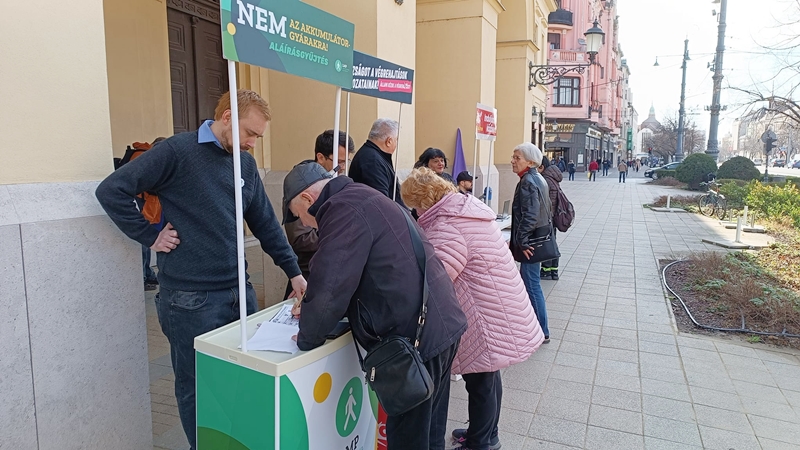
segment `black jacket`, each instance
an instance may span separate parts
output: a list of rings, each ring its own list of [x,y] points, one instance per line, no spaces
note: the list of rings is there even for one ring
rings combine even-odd
[[[398,335],[414,340],[422,297],[422,275],[416,260],[404,212],[383,195],[346,177],[340,176],[330,181],[309,211],[316,217],[319,233],[319,247],[312,261],[307,293],[302,305],[298,346],[301,350],[309,350],[324,344],[327,335],[345,315],[349,318],[356,341],[368,350],[378,342],[376,338]],[[429,360],[457,342],[466,329],[467,320],[459,305],[452,282],[430,244],[420,229],[426,254],[429,289],[428,311],[419,349],[423,360]]]
[[[511,241],[510,247],[516,261],[526,263],[527,259],[522,252],[531,247],[530,241],[536,228],[546,225],[550,219],[551,208],[548,185],[542,176],[534,169],[530,169],[520,180],[515,190],[512,207]]]
[[[377,190],[390,199],[394,196],[396,188],[396,194],[395,201],[402,206],[405,206],[401,198],[399,182],[395,183],[395,170],[392,164],[392,155],[384,152],[375,144],[371,141],[367,140],[356,154],[352,161],[348,175],[357,183],[361,183],[371,187]]]

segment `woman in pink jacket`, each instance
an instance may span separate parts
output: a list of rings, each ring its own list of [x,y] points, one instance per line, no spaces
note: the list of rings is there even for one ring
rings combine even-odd
[[[460,194],[453,185],[426,168],[414,169],[402,186],[401,195],[406,205],[415,209],[421,214],[418,221],[454,283],[459,302],[468,319],[468,328],[462,338],[451,372],[463,375],[469,398],[469,429],[454,429],[453,437],[460,449],[499,449],[498,426],[502,394],[500,369],[526,360],[541,344],[544,338],[527,293],[508,246],[495,222],[496,213],[473,196]]]

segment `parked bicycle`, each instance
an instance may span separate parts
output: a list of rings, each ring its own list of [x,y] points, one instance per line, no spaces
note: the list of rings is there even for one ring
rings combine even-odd
[[[719,194],[719,185],[714,181],[700,183],[699,185],[707,188],[708,192],[700,197],[698,202],[701,214],[711,217],[715,216],[722,220],[724,219],[727,214],[727,202],[723,194]]]

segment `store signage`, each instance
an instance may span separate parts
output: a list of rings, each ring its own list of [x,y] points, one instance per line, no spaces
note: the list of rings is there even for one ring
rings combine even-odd
[[[546,126],[546,132],[551,133],[573,133],[575,126],[575,124],[566,123],[562,124],[552,124],[548,123]]]
[[[627,129],[627,134],[626,147],[627,151],[632,151],[633,147],[633,135],[632,128]]]
[[[478,103],[477,105],[476,124],[476,139],[493,141],[496,140],[497,133],[496,128],[497,110],[495,108]]]
[[[414,71],[405,67],[356,51],[353,52],[352,80],[351,88],[345,90],[359,94],[408,104],[412,104],[413,83]]]
[[[354,25],[342,19],[300,1],[272,0],[220,0],[223,55],[226,59],[245,63],[348,88],[352,85]]]
[[[602,133],[596,130],[590,128],[589,130],[588,128],[587,134],[588,136],[600,139],[603,137]]]

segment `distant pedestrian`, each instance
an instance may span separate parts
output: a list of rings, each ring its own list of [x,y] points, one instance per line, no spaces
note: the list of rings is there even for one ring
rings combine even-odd
[[[524,143],[519,145],[514,149],[511,163],[512,169],[520,178],[513,198],[511,236],[510,247],[515,260],[520,262],[520,273],[527,290],[539,323],[545,335],[544,343],[548,343],[550,338],[548,326],[545,299],[540,282],[540,272],[541,264],[529,262],[533,254],[533,244],[534,230],[549,220],[549,196],[543,195],[549,191],[546,181],[536,170],[541,164],[543,156],[540,150],[534,145],[530,143]]]
[[[607,176],[611,165],[610,161],[608,159],[604,159],[602,163],[603,172],[603,176]]]
[[[592,160],[589,165],[588,170],[589,168],[589,180],[592,181],[596,181],[596,173],[597,173],[599,169],[599,165],[597,161],[596,160]]]
[[[569,164],[568,165],[569,178],[568,178],[570,181],[574,181],[575,174],[576,170],[575,168],[575,164],[573,160],[570,160]]]
[[[626,178],[628,170],[628,166],[626,163],[623,162],[618,165],[619,176],[619,183],[625,183]]]
[[[563,157],[559,157],[558,163],[558,167],[559,169],[562,173],[566,171],[566,165]]]

